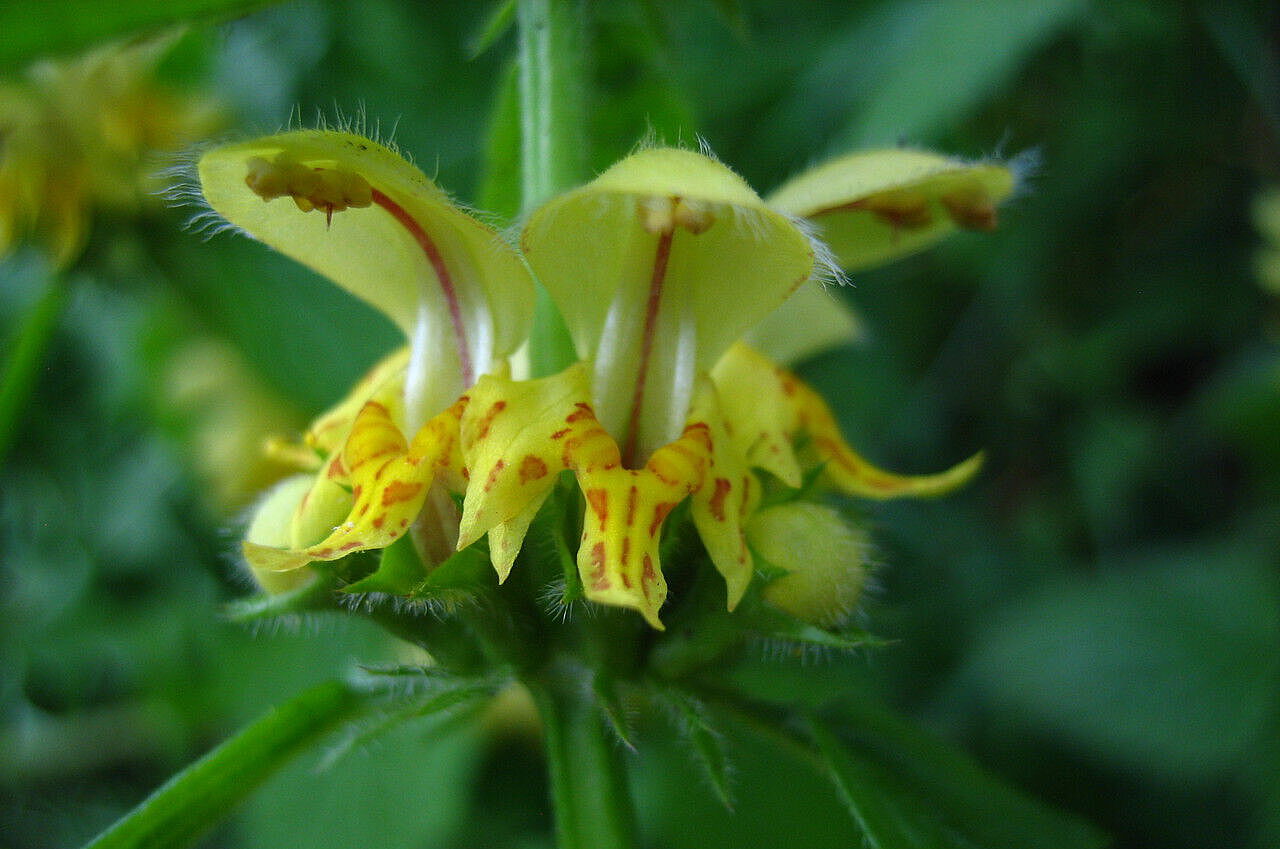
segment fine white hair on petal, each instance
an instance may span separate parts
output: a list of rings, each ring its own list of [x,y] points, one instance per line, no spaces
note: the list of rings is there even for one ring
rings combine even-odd
[[[171,207],[189,209],[191,213],[183,227],[206,241],[224,232],[237,233],[256,240],[254,235],[227,221],[209,205],[202,190],[197,169],[199,161],[207,151],[255,135],[277,135],[308,130],[345,132],[367,138],[416,167],[411,154],[400,149],[393,137],[399,122],[397,118],[389,133],[382,133],[380,118],[370,127],[365,105],[361,102],[353,115],[347,115],[336,102],[333,108],[334,117],[330,119],[318,108],[312,127],[304,126],[300,104],[291,108],[285,123],[274,132],[254,134],[234,133],[203,141],[169,156],[167,164],[156,170],[164,187],[155,193],[164,198]],[[460,203],[446,192],[446,198],[452,203],[475,217],[484,219],[480,213]],[[493,251],[498,252],[511,241],[499,232]]]
[[[647,124],[644,134],[638,139],[631,149],[630,154],[634,154],[646,150],[663,147],[667,146],[664,140],[660,138],[656,130],[651,124]]]
[[[177,152],[170,157],[169,164],[157,171],[164,185],[157,193],[173,208],[190,210],[190,214],[183,227],[206,241],[224,231],[238,232],[253,239],[251,235],[227,221],[210,206],[203,193],[197,171],[198,162],[205,152],[224,143],[225,139],[206,141]]]
[[[1032,188],[1031,183],[1034,178],[1038,176],[1043,164],[1043,157],[1039,148],[1028,148],[1009,158],[1004,164],[1012,171],[1014,178],[1014,191],[1009,200],[1019,199],[1030,194]]]
[[[698,151],[704,156],[720,164],[721,161],[714,151],[709,140],[701,134],[696,135]]]
[[[818,226],[813,222],[796,215],[785,215],[788,219],[809,241],[813,255],[813,268],[809,280],[823,286],[832,285],[851,285],[850,279],[840,267],[833,250],[818,235]]]

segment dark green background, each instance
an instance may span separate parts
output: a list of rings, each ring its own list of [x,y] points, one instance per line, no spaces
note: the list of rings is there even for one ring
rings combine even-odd
[[[701,138],[763,193],[821,157],[869,145],[908,142],[973,157],[1037,150],[1041,165],[992,235],[962,234],[929,252],[857,277],[841,294],[866,323],[865,342],[820,356],[800,369],[831,400],[853,442],[885,467],[930,472],[984,447],[990,460],[978,483],[945,500],[856,507],[875,521],[879,567],[864,617],[892,645],[864,656],[819,658],[796,674],[761,647],[738,674],[819,694],[868,687],[1039,797],[1093,820],[1123,847],[1268,847],[1280,844],[1280,590],[1280,302],[1255,279],[1254,199],[1280,179],[1280,17],[1269,3],[1114,1],[690,2],[592,3],[595,70],[590,159],[598,170],[626,152],[646,133],[691,145]],[[207,244],[179,230],[186,212],[154,210],[144,222],[99,218],[86,256],[72,274],[73,297],[0,483],[0,843],[21,848],[77,845],[267,704],[356,661],[387,659],[395,650],[362,624],[327,618],[255,634],[221,620],[218,605],[246,591],[234,559],[238,520],[208,510],[186,465],[185,422],[154,391],[166,358],[185,334],[204,331],[233,341],[265,383],[307,414],[329,404],[394,337],[388,325],[323,282],[249,241],[222,235]],[[458,198],[508,216],[516,203],[502,165],[501,103],[515,46],[509,33],[473,58],[485,4],[295,2],[189,32],[163,70],[175,84],[209,90],[229,104],[238,133],[274,131],[298,108],[303,116],[365,113]],[[486,727],[410,727],[347,754],[325,771],[309,756],[275,779],[208,846],[549,846],[543,769],[533,741]],[[647,839],[655,846],[850,846],[847,819],[828,788],[746,733],[730,742],[739,811],[727,815],[654,725],[641,730],[652,746],[632,763]],[[0,341],[45,283],[40,258],[24,251],[0,266]],[[11,69],[74,38],[51,21],[10,30],[0,63]],[[150,22],[147,5],[66,3],[71,15],[122,9],[118,33]],[[34,18],[36,7],[15,3],[0,10],[0,21]]]

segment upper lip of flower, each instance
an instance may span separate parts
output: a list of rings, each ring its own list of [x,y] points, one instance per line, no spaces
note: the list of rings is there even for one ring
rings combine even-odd
[[[698,373],[706,373],[728,347],[814,274],[814,243],[785,216],[771,209],[731,170],[709,157],[680,149],[655,148],[640,151],[615,165],[591,183],[553,199],[531,215],[520,240],[531,266],[563,312],[580,359],[593,364],[593,397],[601,421],[622,445],[625,460],[639,466],[654,449],[674,439],[684,422]]]
[[[196,167],[203,200],[228,223],[321,273],[386,314],[411,340],[411,353],[406,380],[406,420],[414,431],[471,385],[478,376],[495,368],[525,340],[532,317],[533,283],[521,259],[497,232],[452,203],[447,195],[392,149],[349,132],[307,129],[215,148],[202,154]]]

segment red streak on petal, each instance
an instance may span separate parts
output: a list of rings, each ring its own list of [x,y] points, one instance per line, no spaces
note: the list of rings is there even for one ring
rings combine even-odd
[[[645,386],[652,352],[662,294],[674,230],[660,234],[656,248],[653,273],[651,278],[641,342],[640,362],[632,402],[625,445],[622,454],[627,467],[634,467],[636,463],[637,439]]]
[[[376,188],[372,192],[372,202],[383,208],[402,226],[408,231],[422,249],[433,269],[438,280],[449,310],[456,341],[464,386],[470,386],[476,381],[468,347],[465,328],[463,324],[460,305],[456,289],[437,246],[415,219],[402,207]]]

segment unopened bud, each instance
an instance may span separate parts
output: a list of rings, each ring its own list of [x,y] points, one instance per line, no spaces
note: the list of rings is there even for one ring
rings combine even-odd
[[[258,503],[246,535],[248,541],[256,544],[277,547],[288,547],[291,541],[293,519],[299,505],[307,496],[312,484],[312,475],[296,475],[280,482],[266,493]],[[309,569],[300,569],[287,572],[277,572],[254,568],[253,576],[257,583],[268,593],[279,594],[299,587],[311,580],[315,574]]]
[[[769,564],[788,573],[768,583],[763,592],[768,602],[806,622],[825,627],[839,626],[855,608],[866,580],[869,545],[865,532],[851,525],[836,510],[821,504],[797,501],[764,509],[752,517],[747,529],[747,537],[754,551]]]

